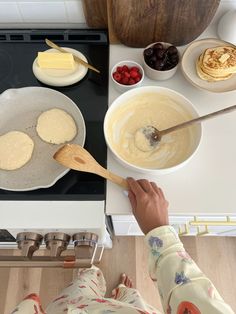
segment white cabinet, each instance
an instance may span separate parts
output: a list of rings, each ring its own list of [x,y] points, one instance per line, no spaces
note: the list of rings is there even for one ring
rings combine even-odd
[[[212,216],[214,215],[209,216],[205,216],[201,215],[202,216],[194,216],[193,220],[189,221],[189,226],[190,224],[191,228],[195,227],[198,235],[202,235],[206,234],[211,235],[234,236],[236,236],[236,216]]]
[[[207,235],[230,236],[236,236],[236,216],[213,216],[215,215],[208,216],[204,215],[198,216],[190,216],[174,215],[169,217],[170,219],[170,223],[181,236],[188,235],[193,235],[200,236]],[[113,215],[112,218],[115,235],[120,236],[134,236],[143,235],[133,215]]]
[[[133,215],[113,215],[112,218],[113,226],[115,235],[118,236],[136,236],[143,235],[143,234],[138,225]]]

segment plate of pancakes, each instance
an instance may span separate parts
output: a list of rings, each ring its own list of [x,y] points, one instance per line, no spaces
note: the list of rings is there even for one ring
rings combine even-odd
[[[183,74],[188,81],[198,88],[218,93],[236,90],[236,46],[230,43],[214,38],[204,39],[195,41],[187,47],[182,57],[181,66]]]

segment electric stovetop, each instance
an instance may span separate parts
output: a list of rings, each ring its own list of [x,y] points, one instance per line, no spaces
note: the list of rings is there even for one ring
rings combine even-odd
[[[18,88],[30,86],[39,86],[51,88],[63,93],[74,101],[78,106],[84,118],[86,126],[86,138],[85,147],[101,165],[106,166],[106,161],[107,151],[103,131],[103,121],[108,105],[108,76],[109,54],[109,46],[107,32],[102,30],[51,30],[0,30],[0,93],[10,88]],[[32,71],[32,65],[34,60],[37,56],[38,51],[43,51],[49,49],[45,43],[45,38],[52,40],[60,46],[70,47],[80,51],[87,57],[89,63],[95,66],[101,73],[99,74],[93,71],[89,70],[84,78],[76,84],[66,87],[53,87],[45,85],[36,79]],[[17,192],[4,190],[0,189],[0,200],[105,200],[105,180],[96,175],[72,170],[50,187],[24,192]]]

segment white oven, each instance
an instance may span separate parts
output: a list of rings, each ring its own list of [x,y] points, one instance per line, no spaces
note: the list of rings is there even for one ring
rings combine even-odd
[[[0,221],[0,228],[3,232],[0,232],[0,248],[15,248],[18,246],[13,238],[11,242],[10,236],[6,233],[4,234],[3,230],[7,230],[12,237],[16,238],[17,233],[24,232],[35,232],[40,234],[43,236],[49,232],[63,232],[72,236],[76,233],[81,232],[91,232],[98,235],[98,244],[110,249],[111,245],[111,239],[107,229],[106,218],[104,212],[105,201],[39,201],[0,201],[0,209],[2,213]],[[73,243],[71,241],[69,247],[72,247]]]

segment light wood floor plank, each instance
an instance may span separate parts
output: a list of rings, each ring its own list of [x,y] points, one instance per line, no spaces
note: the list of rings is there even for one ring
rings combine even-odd
[[[47,304],[60,294],[61,291],[72,281],[73,275],[73,270],[71,269],[63,269],[59,268],[55,269],[47,268],[42,269],[42,273],[40,285],[40,296],[43,308],[46,308]]]
[[[148,271],[148,251],[146,245],[144,241],[144,237],[136,237],[136,266],[137,272],[136,276],[137,282],[136,286],[139,291],[145,300],[160,311],[163,311],[160,298],[158,291],[150,277]]]
[[[197,240],[197,245],[198,265],[201,269],[213,282],[220,294],[226,302],[230,304],[234,311],[236,311],[236,248],[236,237],[198,237]]]
[[[5,314],[9,314],[25,296],[31,293],[35,293],[39,294],[40,288],[41,277],[42,269],[40,268],[11,268],[9,274],[8,283],[6,283],[7,292],[4,310],[3,313]],[[15,253],[18,255],[18,252]]]
[[[107,283],[107,291],[106,295],[109,296],[111,295],[111,291],[118,285],[121,274],[125,272],[127,274],[131,277],[135,286],[136,286],[136,266],[135,245],[136,245],[135,241],[135,237],[115,237],[113,241],[113,249],[104,250],[104,254],[100,265],[99,266],[103,272],[105,278]]]
[[[7,286],[9,281],[10,269],[8,268],[0,268],[0,313],[4,313],[5,303],[5,301],[7,297]],[[5,255],[12,255],[12,250],[2,250],[2,254]],[[1,249],[0,251],[1,253]]]

